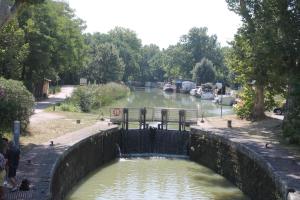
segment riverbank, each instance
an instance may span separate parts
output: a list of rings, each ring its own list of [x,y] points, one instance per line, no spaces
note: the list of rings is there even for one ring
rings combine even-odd
[[[20,167],[17,174],[19,182],[23,178],[29,178],[32,183],[32,190],[29,192],[8,193],[7,200],[16,199],[22,194],[24,196],[23,200],[32,199],[33,192],[43,192],[48,186],[51,174],[50,172],[53,166],[54,160],[56,160],[71,146],[79,141],[100,130],[104,130],[112,128],[107,122],[97,122],[96,124],[83,128],[75,127],[80,130],[74,132],[64,133],[59,137],[51,139],[54,143],[54,147],[49,146],[50,141],[42,143],[37,143],[26,151],[22,153]],[[227,138],[230,132],[230,137],[235,138],[241,141],[250,140],[251,144],[259,146],[264,150],[265,146],[268,142],[268,148],[271,152],[276,150],[281,153],[276,155],[276,160],[285,159],[291,160],[288,162],[283,162],[279,164],[275,164],[274,169],[284,168],[286,174],[289,174],[293,177],[300,177],[299,170],[297,171],[300,162],[299,153],[296,148],[287,145],[281,144],[278,138],[280,122],[275,119],[268,119],[265,121],[256,123],[252,123],[244,120],[240,120],[234,116],[227,116],[222,118],[216,117],[206,118],[204,123],[202,123],[196,128],[201,129],[209,129],[220,130],[226,133]],[[257,153],[264,157],[271,157],[275,155],[258,149]],[[232,120],[232,128],[227,128],[227,120]],[[294,178],[293,181],[298,180],[295,184],[299,184],[298,178]],[[75,121],[73,121],[69,124],[75,125]],[[69,120],[66,118],[62,125]],[[291,164],[295,166],[292,169],[290,166]],[[49,133],[50,137],[55,135],[50,134]],[[28,195],[28,199],[24,197]],[[56,120],[61,121],[61,119],[57,119]],[[43,184],[40,187],[39,184]],[[40,190],[39,188],[45,188]],[[38,166],[39,170],[36,169]]]

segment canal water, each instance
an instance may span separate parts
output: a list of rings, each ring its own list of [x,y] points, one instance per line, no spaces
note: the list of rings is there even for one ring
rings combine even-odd
[[[153,200],[157,199],[172,200],[180,199],[185,200],[195,199],[206,200],[244,200],[248,199],[241,191],[221,176],[209,169],[190,161],[181,159],[171,159],[154,157],[148,158],[141,158],[121,159],[118,161],[97,170],[80,183],[71,191],[66,200],[111,200],[116,199],[129,200],[143,200],[141,199]]]
[[[188,94],[176,93],[164,93],[161,89],[155,88],[147,88],[143,89],[133,90],[130,95],[126,98],[118,101],[114,103],[111,107],[132,107],[136,108],[151,107],[162,107],[173,108],[194,109],[198,109],[199,113],[199,116],[204,115],[204,117],[220,116],[221,112],[221,106],[212,102],[211,100],[202,100],[199,98],[192,96]],[[222,114],[225,115],[233,114],[232,106],[222,106]]]

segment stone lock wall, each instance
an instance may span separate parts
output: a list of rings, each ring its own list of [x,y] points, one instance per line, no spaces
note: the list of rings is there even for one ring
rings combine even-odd
[[[190,159],[213,170],[226,178],[242,190],[247,195],[252,199],[259,200],[276,200],[285,199],[285,191],[282,190],[283,187],[277,181],[274,175],[264,160],[243,145],[231,141],[225,137],[216,135],[203,130],[193,129],[191,133],[191,144]]]
[[[60,200],[64,199],[67,194],[72,188],[75,185],[90,172],[96,169],[104,164],[109,162],[115,159],[118,154],[117,149],[117,145],[120,141],[120,137],[119,130],[116,128],[107,130],[91,136],[79,142],[72,146],[67,150],[63,154],[56,163],[53,172],[50,190],[52,200]]]

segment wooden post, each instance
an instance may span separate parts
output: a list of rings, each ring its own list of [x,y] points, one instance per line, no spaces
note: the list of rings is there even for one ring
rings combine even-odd
[[[14,121],[14,143],[17,149],[18,148],[19,150],[19,142],[21,127],[20,121]]]
[[[127,132],[128,128],[128,108],[123,108],[123,116],[122,125],[122,129],[125,129]]]
[[[227,126],[228,128],[232,128],[232,120],[228,120],[227,122]]]

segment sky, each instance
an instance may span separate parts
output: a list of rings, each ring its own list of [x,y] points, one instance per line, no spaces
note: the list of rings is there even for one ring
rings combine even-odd
[[[77,16],[85,21],[87,26],[86,32],[98,32],[105,33],[117,26],[128,28],[136,32],[138,37],[142,40],[142,45],[151,44],[155,44],[162,48],[166,48],[177,43],[182,35],[187,34],[192,27],[207,27],[209,35],[216,34],[222,46],[226,46],[228,41],[232,40],[238,28],[241,24],[240,18],[234,13],[228,10],[225,0],[65,0],[69,3],[70,7],[74,9]]]

